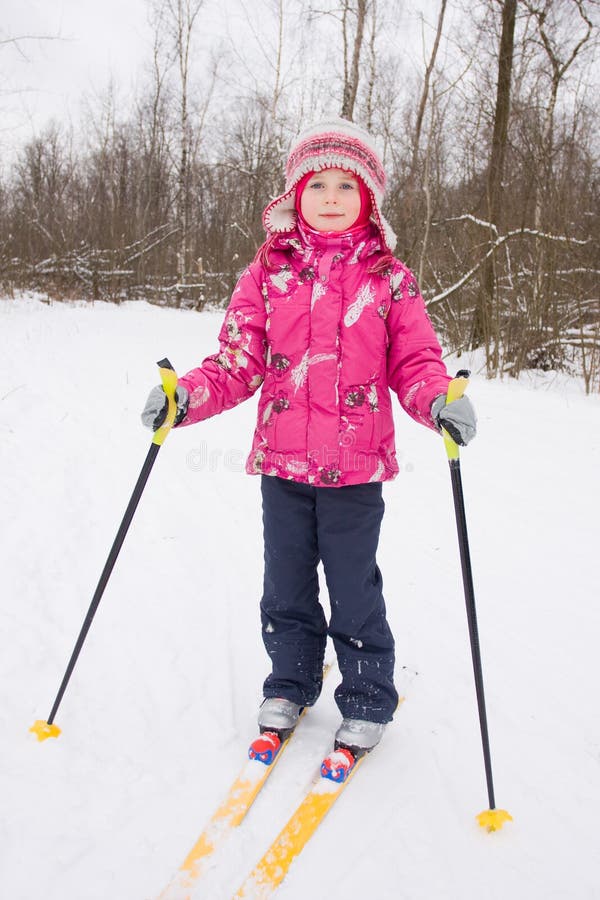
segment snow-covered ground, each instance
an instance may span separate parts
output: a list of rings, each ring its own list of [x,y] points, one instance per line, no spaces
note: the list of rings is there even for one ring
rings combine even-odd
[[[47,717],[110,546],[150,443],[138,417],[148,390],[157,380],[155,361],[167,355],[181,373],[215,350],[220,315],[163,310],[143,304],[63,305],[25,299],[0,301],[1,652],[0,657],[0,897],[13,900],[150,900],[159,894],[240,768],[254,727],[267,662],[258,633],[262,559],[259,481],[242,472],[255,414],[255,400],[204,424],[174,433],[162,449],[56,720],[63,735],[40,745],[27,730],[35,719]],[[510,811],[515,821],[493,835],[479,829],[474,818],[487,802],[448,469],[440,440],[396,409],[401,475],[383,489],[387,508],[379,556],[389,614],[397,638],[398,686],[407,699],[381,743],[292,869],[277,897],[397,900],[595,900],[600,897],[600,769],[599,538],[600,398],[584,396],[578,383],[557,376],[491,383],[475,373],[469,389],[480,415],[480,436],[461,456],[485,675],[497,803]],[[316,769],[339,719],[332,697],[338,673],[334,671],[268,787],[194,897],[228,900],[285,821]]]

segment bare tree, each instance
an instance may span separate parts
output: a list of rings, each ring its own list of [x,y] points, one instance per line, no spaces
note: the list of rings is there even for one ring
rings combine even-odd
[[[543,49],[549,68],[550,88],[543,117],[540,144],[540,158],[536,183],[534,225],[539,231],[545,227],[546,212],[550,202],[549,189],[553,182],[555,120],[559,89],[569,70],[592,37],[593,25],[585,0],[543,0],[536,2],[525,1],[525,5],[537,24],[539,44]],[[539,327],[543,327],[544,315],[546,248],[543,240],[536,243],[536,258],[532,309]],[[566,22],[560,23],[561,16],[565,16]],[[567,27],[570,32],[569,36],[565,32]]]
[[[139,184],[138,237],[166,225],[170,216],[171,205],[170,160],[172,153],[172,138],[170,126],[170,92],[169,77],[175,61],[174,50],[166,34],[166,10],[164,5],[156,5],[150,9],[149,20],[152,30],[152,43],[149,64],[149,86],[139,98],[136,111],[137,117]],[[144,278],[147,258],[144,252],[140,257],[140,276]]]
[[[426,66],[422,89],[417,111],[413,140],[413,146],[410,170],[410,176],[414,177],[417,167],[422,128],[429,95],[432,74],[434,69],[442,35],[445,13],[446,12],[447,0],[441,0],[437,22],[435,38],[429,60]]]
[[[192,139],[189,117],[190,96],[190,57],[196,22],[205,0],[164,0],[164,7],[172,39],[179,79],[179,156],[177,168],[177,223],[179,230],[179,248],[177,269],[180,281],[184,282],[188,264],[190,217],[190,159]]]
[[[277,10],[278,32],[277,46],[275,66],[275,73],[271,114],[274,119],[276,117],[278,105],[281,93],[282,77],[282,62],[284,21],[283,8],[283,0],[277,0]]]
[[[349,120],[353,119],[360,74],[361,50],[363,39],[367,6],[367,0],[357,0],[353,2],[349,0],[344,0],[342,10],[342,28],[344,63],[344,75],[343,96],[341,110],[341,116]],[[356,17],[351,61],[349,46],[351,39],[350,17]]]
[[[422,161],[420,157],[422,130],[432,91],[432,80],[442,35],[447,0],[441,0],[433,46],[426,65],[413,129],[411,129],[411,141],[410,158],[404,180],[403,202],[405,222],[413,222],[417,207],[417,198],[425,201],[424,220],[420,220],[417,239],[412,241],[411,256],[417,242],[420,244],[418,271],[421,279],[429,241],[429,231],[431,220],[432,201],[430,181],[433,146],[432,142],[436,140],[433,123],[436,116],[435,103],[431,104],[430,115],[430,126],[428,130],[428,142]]]
[[[508,133],[517,0],[504,0],[502,7],[502,22],[498,61],[497,91],[493,125],[492,143],[487,175],[487,215],[490,226],[490,240],[497,238],[503,190],[503,177]],[[486,261],[482,279],[482,287],[475,313],[473,327],[472,346],[477,347],[483,344],[486,349],[488,372],[495,371],[498,365],[497,342],[495,356],[491,359],[491,320],[493,315],[495,292],[495,255],[491,255]]]
[[[378,14],[377,0],[371,0],[370,6],[371,12],[369,44],[368,63],[368,78],[365,103],[365,113],[366,119],[365,124],[368,131],[373,130],[373,122],[375,86],[378,74],[378,57],[376,45],[376,41],[378,32]]]

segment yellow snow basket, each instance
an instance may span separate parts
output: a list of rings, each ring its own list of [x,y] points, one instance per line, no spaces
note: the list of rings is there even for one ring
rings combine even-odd
[[[512,822],[513,818],[506,810],[500,809],[489,809],[478,814],[476,818],[480,826],[487,829],[488,832],[493,832],[501,830],[505,822]]]
[[[60,734],[61,730],[56,724],[49,724],[43,720],[36,720],[33,726],[28,730],[35,734],[40,742],[41,742],[51,737],[57,738]]]

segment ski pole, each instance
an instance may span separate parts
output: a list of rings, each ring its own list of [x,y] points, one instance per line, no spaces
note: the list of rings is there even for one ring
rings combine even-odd
[[[57,712],[105,589],[130,525],[159,450],[169,433],[175,420],[177,409],[175,398],[175,392],[177,385],[177,376],[167,358],[158,362],[163,388],[168,400],[167,414],[164,422],[156,431],[146,458],[96,588],[89,608],[78,637],[51,711],[47,720],[37,720],[29,730],[35,734],[40,742],[50,737],[59,737],[60,729],[53,723]]]
[[[484,689],[480,647],[470,555],[460,466],[459,447],[446,430],[442,428],[443,436],[450,469],[465,598],[480,725],[489,805],[489,809],[477,815],[478,824],[490,831],[500,830],[506,821],[512,821],[512,816],[505,810],[496,808],[495,801]],[[448,386],[447,403],[462,397],[468,384],[469,370],[460,370]]]

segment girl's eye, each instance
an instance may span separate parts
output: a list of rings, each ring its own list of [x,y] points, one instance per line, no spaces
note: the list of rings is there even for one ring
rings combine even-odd
[[[343,182],[338,185],[338,188],[342,191],[353,191],[357,190],[357,185],[351,182]],[[318,191],[327,187],[323,182],[310,182],[307,187],[311,190]]]

